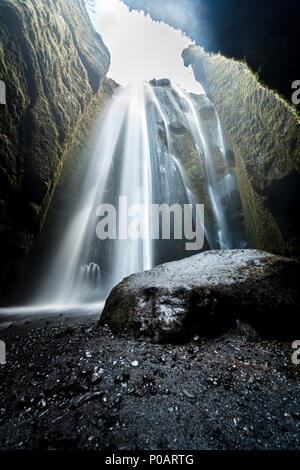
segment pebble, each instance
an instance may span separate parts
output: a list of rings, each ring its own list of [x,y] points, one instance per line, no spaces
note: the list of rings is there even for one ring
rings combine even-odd
[[[195,396],[192,392],[188,392],[190,391],[184,389],[183,392],[183,394],[189,398],[195,398]]]

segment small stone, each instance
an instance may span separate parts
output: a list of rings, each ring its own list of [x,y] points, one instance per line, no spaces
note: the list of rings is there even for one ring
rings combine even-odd
[[[131,366],[134,367],[138,367],[139,366],[139,362],[136,360],[135,360],[131,362]]]
[[[293,412],[292,415],[292,417],[296,420],[300,421],[300,412]]]
[[[91,383],[95,385],[99,383],[102,379],[102,375],[97,373],[93,373],[92,377],[91,378]]]
[[[191,392],[190,392],[187,390],[183,389],[183,393],[186,397],[191,398],[195,398],[195,395]]]
[[[99,397],[104,394],[101,392],[90,392],[83,395],[80,395],[75,398],[71,400],[70,405],[73,408],[75,408],[89,401],[99,398]]]

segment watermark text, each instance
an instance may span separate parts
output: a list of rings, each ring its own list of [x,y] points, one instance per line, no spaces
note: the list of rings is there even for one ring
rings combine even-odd
[[[292,101],[294,105],[299,105],[300,103],[300,80],[295,80],[292,84],[292,89],[294,89],[295,90],[292,95]]]
[[[292,356],[292,361],[294,365],[299,365],[300,363],[300,340],[297,340],[293,342],[292,347],[295,351]]]
[[[0,340],[0,365],[5,365],[6,363],[6,346],[5,342]]]
[[[126,239],[137,240],[156,240],[160,239],[167,240],[186,240],[185,247],[186,251],[197,251],[204,247],[204,204],[184,204],[183,207],[179,204],[174,204],[170,206],[167,204],[138,204],[128,205],[127,196],[120,196],[118,210],[111,204],[100,204],[97,209],[96,215],[102,219],[97,223],[96,230],[97,238],[101,240],[111,239],[128,240]]]

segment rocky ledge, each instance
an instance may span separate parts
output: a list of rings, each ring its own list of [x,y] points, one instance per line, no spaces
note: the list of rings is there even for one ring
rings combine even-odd
[[[146,336],[157,342],[172,341],[179,341],[195,334],[205,335],[213,333],[218,334],[227,330],[238,320],[249,325],[249,331],[253,328],[262,336],[292,339],[296,331],[300,331],[299,313],[300,297],[299,292],[300,266],[296,261],[257,250],[226,250],[222,251],[208,251],[182,260],[164,264],[145,272],[132,275],[126,278],[113,289],[107,300],[99,323],[109,325],[113,332],[120,335],[125,334],[137,337]]]

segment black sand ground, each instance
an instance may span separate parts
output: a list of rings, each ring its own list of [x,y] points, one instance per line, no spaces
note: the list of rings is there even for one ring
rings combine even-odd
[[[57,316],[50,319],[45,318],[21,325],[11,325],[8,329],[0,331],[0,339],[7,343],[7,364],[0,366],[0,449],[87,449],[134,450],[257,449],[300,449],[300,367],[293,365],[291,345],[275,341],[249,342],[235,330],[215,339],[194,339],[185,345],[159,345],[148,342],[114,337],[106,327],[96,330],[96,317],[70,319],[63,316]]]

